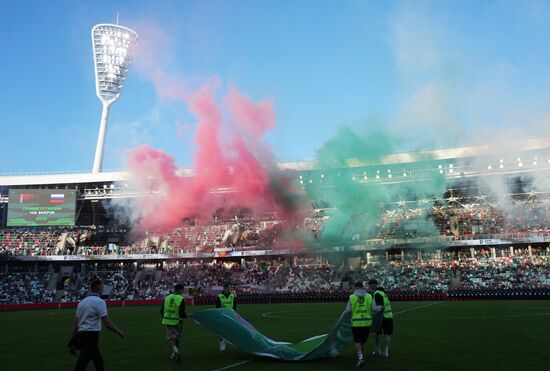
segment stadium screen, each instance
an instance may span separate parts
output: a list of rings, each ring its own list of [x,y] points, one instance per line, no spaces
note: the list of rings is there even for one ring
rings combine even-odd
[[[9,191],[7,227],[24,226],[75,226],[76,190],[46,189],[18,189]]]

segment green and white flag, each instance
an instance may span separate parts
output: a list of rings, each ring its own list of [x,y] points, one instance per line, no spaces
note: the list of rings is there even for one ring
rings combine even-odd
[[[336,357],[348,347],[352,341],[351,324],[351,313],[342,313],[335,325],[330,333],[312,337],[300,342],[292,343],[272,340],[262,334],[236,312],[229,309],[210,309],[191,314],[190,316],[193,320],[209,329],[225,339],[243,351],[262,356],[270,357],[287,361],[302,361]]]

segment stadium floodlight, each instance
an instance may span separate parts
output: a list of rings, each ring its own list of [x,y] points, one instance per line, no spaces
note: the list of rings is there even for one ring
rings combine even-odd
[[[116,101],[119,97],[127,77],[129,67],[131,63],[138,37],[136,32],[128,28],[122,26],[110,24],[97,24],[92,29],[92,38],[96,83],[96,93],[102,104],[102,116],[94,160],[93,169],[93,173],[101,172],[102,166],[107,123],[110,105]]]

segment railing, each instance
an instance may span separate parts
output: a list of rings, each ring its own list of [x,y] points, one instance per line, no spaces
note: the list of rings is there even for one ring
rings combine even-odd
[[[422,237],[407,239],[381,239],[381,238],[366,240],[364,242],[366,246],[391,245],[408,244],[431,243],[437,242],[444,243],[453,241],[454,237],[448,236],[438,236],[434,237]]]
[[[0,173],[0,177],[7,176],[30,176],[51,175],[55,175],[78,174],[85,174],[87,173],[92,174],[92,170],[78,170],[74,171],[65,171],[43,172],[28,172],[6,173]],[[102,173],[112,173],[125,171],[121,169],[108,169],[106,170],[102,170]]]
[[[542,231],[540,232],[508,232],[496,234],[470,235],[463,235],[456,237],[451,237],[455,240],[476,240],[495,239],[508,240],[522,238],[532,238],[539,237],[543,238],[550,237],[550,231]]]
[[[75,308],[78,304],[78,302],[60,302],[56,303],[49,303],[27,304],[10,304],[0,305],[0,311],[28,310],[39,309],[56,309]],[[106,303],[110,306],[120,306],[125,307],[125,306],[148,305],[162,305],[163,300],[154,299],[156,300],[106,300]],[[187,305],[193,305],[193,297],[186,297],[185,301]]]
[[[550,239],[550,231],[545,231],[543,232],[514,232],[494,234],[472,235],[448,236],[424,237],[405,239],[372,239],[364,241],[365,246],[391,245],[408,244],[431,243],[437,242],[446,243],[456,241],[467,241],[490,240],[511,240],[525,238],[546,238]]]
[[[434,293],[393,293],[389,294],[391,301],[461,301],[484,300],[550,300],[550,289],[530,290],[515,289],[511,290],[467,291],[454,291]],[[237,296],[240,304],[256,304],[267,303],[271,304],[282,303],[312,303],[335,302],[345,302],[348,298],[349,292],[328,292],[324,293],[267,294],[250,294],[244,293]],[[56,309],[75,308],[79,302],[68,302],[62,303],[18,304],[12,304],[0,305],[0,312],[5,311],[45,309]],[[163,300],[154,299],[150,300],[105,300],[109,306],[119,306],[123,307],[141,305],[161,305]],[[215,305],[215,296],[206,296],[186,297],[186,305]]]

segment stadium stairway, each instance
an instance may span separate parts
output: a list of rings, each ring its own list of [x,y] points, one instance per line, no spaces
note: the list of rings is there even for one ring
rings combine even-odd
[[[80,275],[77,275],[75,279],[72,280],[70,285],[69,288],[70,291],[78,291],[78,290],[82,285],[82,277],[81,279]]]
[[[141,278],[142,270],[138,270],[135,275],[134,277],[133,284],[133,288],[137,288],[138,286],[138,284]]]
[[[143,267],[141,271],[140,278],[141,276],[140,281],[143,281],[150,285],[152,284],[156,270],[154,268],[148,267]]]
[[[451,272],[451,276],[450,289],[452,290],[456,290],[460,288],[461,284],[461,275],[460,271],[458,271],[453,275]]]
[[[280,265],[276,270],[273,275],[273,277],[269,280],[268,285],[269,289],[272,290],[277,287],[278,287],[285,282],[290,272],[290,268],[287,266]]]
[[[49,290],[55,290],[57,289],[57,285],[59,273],[54,273],[56,272],[52,273],[51,274],[47,283],[46,289]]]
[[[183,269],[180,276],[180,282],[182,282],[186,281],[189,273],[191,269],[191,266],[189,265],[185,265]]]
[[[155,285],[158,284],[162,277],[164,273],[161,269],[157,270],[156,270],[154,274],[154,281],[153,281]]]

